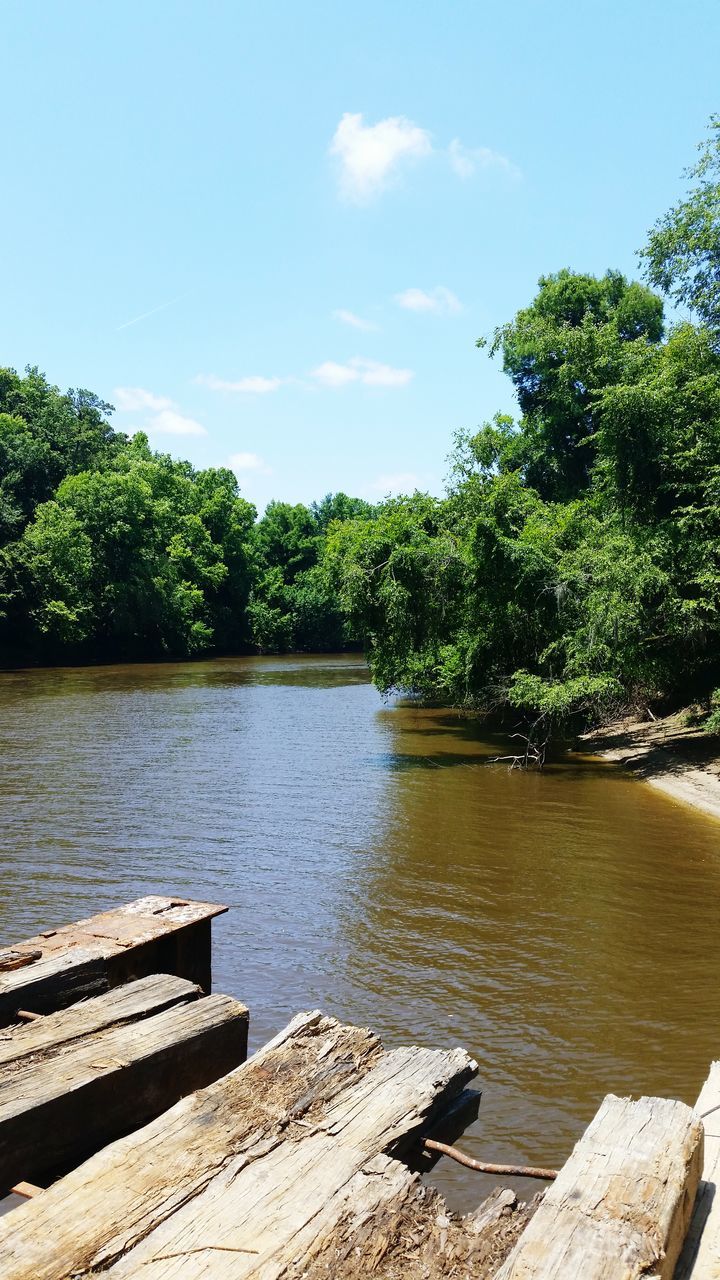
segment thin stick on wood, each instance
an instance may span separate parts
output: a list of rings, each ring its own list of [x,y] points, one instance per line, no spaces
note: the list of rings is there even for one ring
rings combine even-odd
[[[30,1022],[42,1019],[43,1015],[30,1011],[19,1009],[16,1012],[17,1019],[24,1022]]]
[[[498,1175],[536,1178],[551,1181],[557,1177],[557,1170],[539,1167],[480,1162],[467,1155],[455,1147],[430,1139],[424,1139],[424,1145],[426,1149],[436,1151],[453,1159],[462,1165],[480,1172]]]

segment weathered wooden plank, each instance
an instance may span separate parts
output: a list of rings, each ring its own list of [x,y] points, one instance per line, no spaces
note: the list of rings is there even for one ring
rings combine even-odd
[[[0,1081],[0,1188],[6,1188],[21,1179],[41,1181],[61,1168],[71,1166],[107,1142],[143,1124],[177,1102],[182,1097],[237,1066],[246,1058],[248,1010],[229,997],[219,995],[173,1006],[144,1019],[140,1033],[135,1023],[108,1026],[86,1036],[48,1047],[38,1054],[17,1058],[3,1065]],[[44,1031],[40,1023],[23,1028],[25,1034]]]
[[[642,1098],[637,1101],[608,1095],[555,1181],[545,1192],[543,1202],[498,1275],[496,1280],[549,1280],[556,1277],[581,1277],[590,1280],[671,1280],[691,1215],[702,1162],[703,1125],[687,1105],[666,1099]]]
[[[159,895],[149,895],[135,901],[74,923],[51,929],[14,946],[13,950],[41,952],[41,956],[26,968],[28,983],[31,971],[55,957],[62,958],[69,964],[77,949],[102,958],[107,987],[115,986],[154,973],[172,973],[197,983],[207,992],[211,983],[210,925],[213,918],[227,911],[227,906]],[[29,1003],[23,1007],[33,1010],[34,1006]],[[65,1007],[69,1000],[55,1007]]]
[[[712,1062],[709,1074],[696,1103],[695,1111],[702,1120],[705,1130],[703,1167],[695,1205],[685,1243],[675,1273],[675,1280],[717,1280],[720,1275],[720,1061]]]
[[[288,1028],[242,1067],[184,1101],[144,1129],[113,1144],[0,1223],[1,1280],[61,1280],[104,1272],[113,1277],[137,1274],[147,1280],[163,1276],[278,1275],[316,1239],[316,1223],[327,1224],[326,1206],[343,1204],[342,1193],[368,1162],[385,1152],[393,1158],[415,1140],[476,1073],[476,1065],[462,1049],[446,1052],[413,1048],[385,1051],[367,1030],[344,1026],[315,1012],[295,1018]]]
[[[44,956],[23,967],[0,974],[0,1027],[15,1020],[18,1009],[27,1009],[39,1013],[46,1013],[65,1008],[76,1001],[106,991],[109,985],[105,961],[97,949],[91,950],[79,947],[68,953],[61,953]]]
[[[27,1023],[8,1028],[0,1032],[0,1067],[33,1055],[33,1065],[39,1065],[39,1057],[57,1051],[60,1046],[80,1041],[110,1027],[139,1021],[180,1003],[188,1003],[203,994],[197,985],[170,975],[153,975],[80,1002],[67,1009]],[[3,1079],[0,1071],[0,1097],[2,1097]]]

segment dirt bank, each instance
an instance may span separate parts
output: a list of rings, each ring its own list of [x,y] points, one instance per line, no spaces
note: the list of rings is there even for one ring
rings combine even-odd
[[[700,728],[688,723],[691,714],[686,710],[656,721],[628,719],[619,721],[585,735],[581,740],[582,747],[607,760],[616,762],[674,798],[720,819],[720,739],[706,735]]]

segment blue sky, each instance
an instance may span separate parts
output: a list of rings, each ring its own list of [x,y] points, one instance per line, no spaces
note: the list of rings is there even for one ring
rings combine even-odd
[[[233,463],[245,495],[262,507],[271,496],[304,502],[338,489],[370,498],[416,486],[440,492],[454,430],[473,427],[514,403],[507,378],[473,343],[531,300],[538,276],[565,266],[599,273],[612,266],[636,275],[636,254],[650,225],[685,189],[681,176],[720,101],[720,8],[714,0],[546,0],[366,3],[127,0],[1,0],[3,151],[1,364],[38,364],[59,386],[86,386],[117,405],[116,427],[148,429],[153,445],[206,466]]]

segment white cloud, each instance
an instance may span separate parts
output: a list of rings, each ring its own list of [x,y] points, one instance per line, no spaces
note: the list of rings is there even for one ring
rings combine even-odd
[[[344,365],[330,361],[326,361],[313,370],[310,375],[323,385],[330,387],[338,387],[357,380],[359,376],[358,372],[348,364]]]
[[[311,372],[311,376],[326,387],[338,388],[352,382],[358,382],[370,386],[397,387],[405,385],[413,378],[414,372],[409,369],[396,368],[373,360],[361,357],[354,357],[344,364],[326,361]]]
[[[395,295],[395,301],[402,308],[417,312],[432,312],[440,314],[456,314],[462,310],[462,305],[456,295],[450,290],[444,286],[437,286],[428,292],[418,288],[410,288],[400,293]]]
[[[340,191],[344,198],[356,203],[366,203],[388,186],[402,162],[431,155],[432,147],[429,133],[403,116],[387,117],[374,125],[364,125],[362,113],[344,113],[338,125],[330,145],[330,155],[338,157],[340,166]]]
[[[411,369],[396,368],[372,360],[356,357],[350,364],[360,371],[360,380],[367,385],[393,387],[407,385],[415,375]]]
[[[411,494],[421,487],[420,477],[410,471],[392,474],[382,474],[368,486],[368,491],[374,495],[389,496],[396,496],[404,494]]]
[[[156,433],[189,436],[187,435],[199,436],[206,435],[207,431],[200,423],[193,419],[183,415],[174,410],[164,409],[148,422],[146,429],[151,433]]]
[[[342,309],[338,309],[332,312],[334,318],[349,326],[359,330],[368,332],[377,330],[378,326],[358,316],[354,313],[348,310]]]
[[[229,463],[231,469],[237,473],[255,472],[257,474],[263,474],[267,475],[271,474],[271,470],[260,456],[251,452],[239,452],[230,456]]]
[[[150,433],[203,436],[207,434],[205,427],[195,420],[180,413],[176,404],[167,397],[159,396],[142,388],[134,387],[124,388],[116,388],[113,394],[117,408],[123,413],[142,413],[146,420],[141,426],[137,425],[127,429],[130,435],[140,430]]]
[[[266,377],[258,375],[250,375],[234,381],[221,379],[212,374],[208,375],[199,374],[195,377],[194,381],[215,391],[221,391],[235,393],[264,394],[277,390],[282,384],[284,380],[278,377]]]
[[[124,412],[136,412],[144,410],[149,410],[157,412],[173,408],[173,403],[169,398],[158,396],[142,388],[136,387],[118,387],[113,391],[113,396],[117,409]]]
[[[521,172],[507,157],[486,147],[472,148],[467,148],[457,139],[453,139],[448,148],[448,153],[450,164],[454,172],[462,179],[467,179],[471,177],[479,170],[487,170],[494,169],[504,171],[508,176],[519,177]]]

